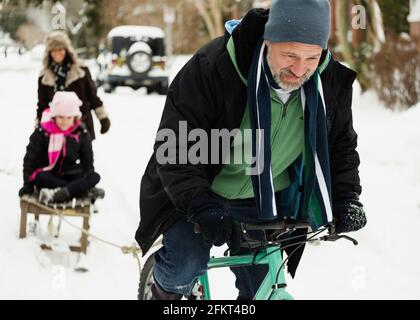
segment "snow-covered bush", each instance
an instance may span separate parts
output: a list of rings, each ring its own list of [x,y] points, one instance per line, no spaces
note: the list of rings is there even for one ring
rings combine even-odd
[[[384,102],[387,107],[394,109],[405,108],[409,108],[416,105],[420,100],[420,55],[416,49],[416,46],[406,33],[399,36],[395,35],[388,36],[380,51],[372,57],[370,65],[373,79],[372,84],[380,99]]]

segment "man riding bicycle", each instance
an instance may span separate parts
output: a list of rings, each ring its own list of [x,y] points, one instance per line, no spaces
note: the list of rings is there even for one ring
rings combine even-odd
[[[145,254],[159,236],[163,234],[162,248],[155,253],[153,299],[175,300],[190,294],[198,277],[206,272],[211,247],[227,243],[232,254],[247,254],[246,249],[241,247],[241,233],[238,221],[267,222],[279,219],[306,219],[314,230],[333,224],[337,233],[355,231],[365,227],[366,219],[359,197],[361,190],[358,169],[360,162],[357,150],[357,137],[352,124],[352,86],[357,74],[334,60],[327,48],[330,30],[330,6],[328,0],[274,0],[271,10],[253,9],[240,21],[227,22],[225,35],[214,40],[198,51],[179,73],[170,86],[152,157],[141,182],[140,203],[141,221],[135,237]],[[240,299],[252,299],[267,271],[267,265],[233,268]],[[304,248],[287,247],[286,253],[294,252],[288,262],[288,272],[294,276]],[[215,146],[213,135],[215,131],[229,134],[229,144]],[[296,230],[292,236],[306,235],[307,229]],[[236,157],[238,150],[246,150],[242,156]],[[194,226],[199,226],[200,233],[194,232]],[[202,142],[211,142],[205,149]],[[201,137],[199,147],[194,143]]]

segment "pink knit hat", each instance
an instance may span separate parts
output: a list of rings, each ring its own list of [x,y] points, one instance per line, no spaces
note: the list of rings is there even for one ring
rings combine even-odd
[[[75,92],[67,92],[60,91],[56,92],[50,105],[51,113],[51,118],[58,116],[72,116],[76,117],[80,119],[82,115],[80,111],[80,107],[81,107],[83,103],[78,97]]]

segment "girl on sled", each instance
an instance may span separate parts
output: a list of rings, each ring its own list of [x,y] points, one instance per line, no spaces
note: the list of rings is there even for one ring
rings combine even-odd
[[[95,187],[100,180],[99,174],[95,173],[91,137],[84,124],[80,122],[81,116],[80,107],[83,103],[74,92],[65,92],[57,91],[54,96],[49,108],[44,110],[40,123],[31,136],[27,148],[23,167],[24,185],[19,192],[19,196],[32,195],[35,189],[40,190],[39,197],[39,202],[46,204],[67,202],[74,198],[78,198],[87,195],[88,191]]]

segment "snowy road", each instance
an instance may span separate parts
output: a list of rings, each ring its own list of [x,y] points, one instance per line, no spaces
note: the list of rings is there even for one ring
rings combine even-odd
[[[363,299],[420,298],[420,252],[417,247],[417,232],[420,226],[420,130],[418,125],[420,117],[420,105],[405,113],[394,113],[384,109],[371,92],[361,97],[356,86],[354,104],[354,122],[359,135],[359,150],[362,160],[361,175],[364,191],[362,199],[368,214],[368,228],[353,235],[361,242],[357,248],[346,242],[308,246],[295,280],[289,280],[289,289],[299,299]],[[0,133],[0,299],[136,299],[138,272],[135,259],[123,255],[116,249],[91,240],[88,256],[81,261],[90,271],[83,274],[73,272],[74,254],[45,255],[38,250],[38,239],[34,237],[18,241],[19,211],[18,190],[21,184],[22,161],[29,135],[33,129],[36,105],[37,65],[29,61],[0,62],[0,105],[2,116]],[[98,203],[100,213],[92,218],[91,230],[94,234],[122,245],[131,245],[138,222],[138,199],[140,179],[149,158],[165,98],[157,95],[146,96],[142,91],[121,88],[111,95],[100,92],[112,122],[111,132],[94,142],[96,170],[102,175],[101,186],[107,190],[106,199]],[[217,298],[225,299],[235,298],[233,276],[227,271],[211,272]],[[64,226],[62,233],[65,240],[77,240],[78,232]]]

